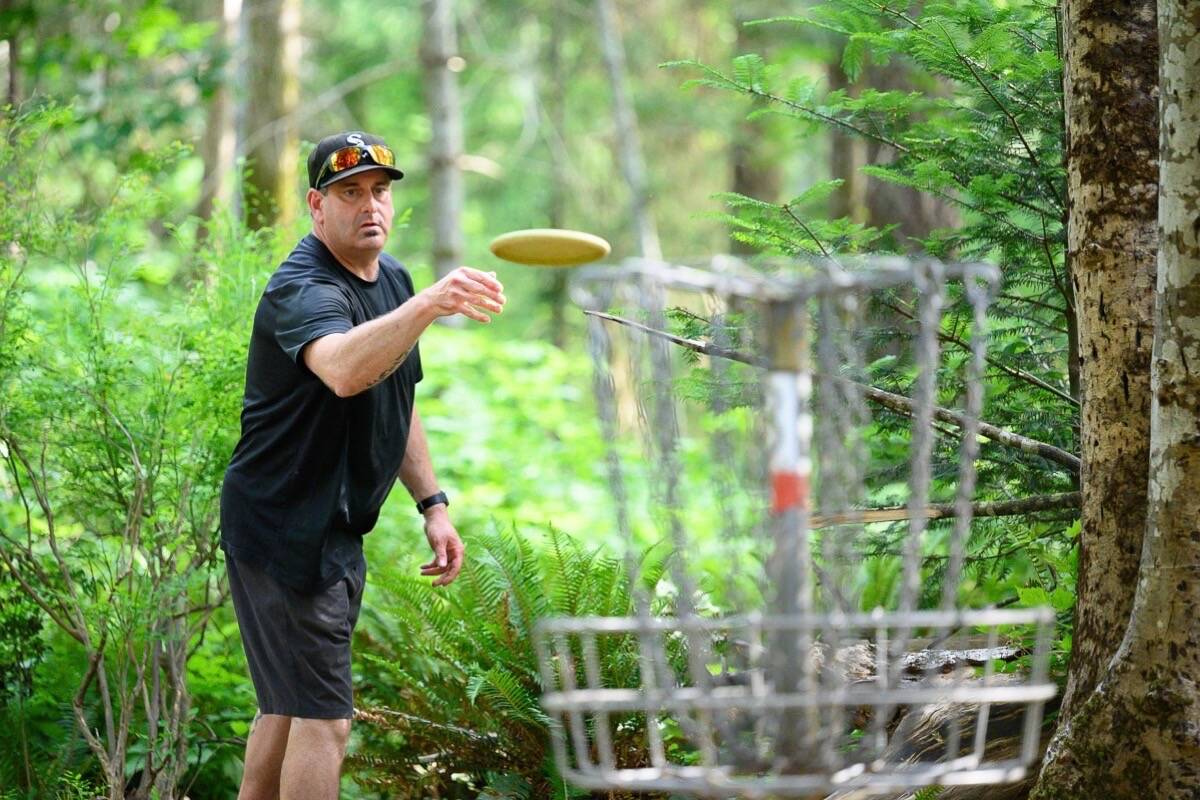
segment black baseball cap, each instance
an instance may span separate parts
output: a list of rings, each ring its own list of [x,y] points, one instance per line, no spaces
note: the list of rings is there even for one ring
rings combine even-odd
[[[318,143],[310,154],[307,163],[310,188],[320,189],[349,176],[373,169],[383,169],[395,180],[403,179],[404,173],[396,167],[394,153],[382,138],[362,131],[347,131],[325,137]],[[343,150],[349,151],[343,160],[349,163],[337,170],[327,163],[332,155]]]

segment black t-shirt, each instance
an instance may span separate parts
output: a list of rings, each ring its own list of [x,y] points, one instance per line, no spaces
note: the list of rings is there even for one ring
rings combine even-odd
[[[415,294],[411,277],[398,261],[381,253],[377,280],[368,283],[342,267],[321,241],[309,233],[270,278],[256,311],[249,349],[241,435],[226,472],[221,499],[222,547],[230,556],[252,564],[299,591],[318,591],[344,577],[348,566],[362,559],[361,537],[374,527],[381,507],[397,477],[406,446],[413,409],[415,385],[423,376],[417,347],[390,377],[354,397],[340,398],[305,366],[301,352],[308,343],[327,334],[341,333],[395,309]]]

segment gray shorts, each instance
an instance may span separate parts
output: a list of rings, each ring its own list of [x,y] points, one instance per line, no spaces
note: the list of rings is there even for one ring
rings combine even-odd
[[[365,563],[351,569],[349,575],[318,594],[303,594],[281,584],[261,570],[227,556],[226,562],[232,599],[260,713],[315,719],[351,718],[353,714],[353,694],[351,680],[351,635],[358,618],[365,581]]]

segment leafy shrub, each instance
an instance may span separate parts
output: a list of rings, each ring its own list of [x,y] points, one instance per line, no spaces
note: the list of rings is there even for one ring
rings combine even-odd
[[[54,640],[77,660],[67,683],[52,690],[68,693],[70,716],[94,759],[85,777],[103,784],[109,794],[173,796],[190,762],[188,743],[193,723],[186,668],[212,614],[224,599],[216,572],[218,487],[236,430],[244,360],[245,332],[256,298],[256,278],[269,264],[270,239],[218,232],[188,254],[209,277],[188,294],[164,294],[141,279],[161,246],[147,220],[170,218],[158,182],[182,152],[178,147],[144,159],[121,176],[107,206],[80,211],[48,197],[38,170],[63,143],[70,114],[45,108],[7,119],[2,133],[12,146],[0,152],[0,172],[8,199],[0,223],[0,330],[0,568],[64,635]],[[194,242],[167,243],[187,253]]]

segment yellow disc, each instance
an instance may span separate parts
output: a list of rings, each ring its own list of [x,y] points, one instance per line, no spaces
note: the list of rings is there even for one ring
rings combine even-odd
[[[504,234],[491,241],[490,249],[493,254],[504,260],[527,265],[553,267],[568,267],[595,261],[607,256],[611,250],[609,243],[601,237],[580,231],[561,229],[527,229]]]

